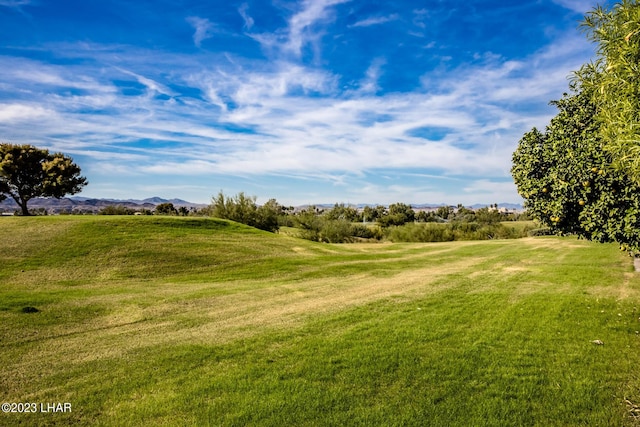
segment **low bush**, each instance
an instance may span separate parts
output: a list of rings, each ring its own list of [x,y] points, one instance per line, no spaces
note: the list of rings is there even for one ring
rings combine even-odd
[[[394,242],[442,242],[455,240],[455,235],[450,224],[432,224],[434,223],[421,224],[409,223],[404,225],[386,228],[386,238]]]
[[[136,211],[125,206],[119,205],[109,205],[101,209],[98,213],[100,215],[133,215]]]
[[[532,229],[528,231],[528,236],[532,237],[539,236],[543,236],[554,235],[555,233],[550,228],[542,227],[543,228],[538,228]]]
[[[386,230],[385,237],[394,242],[442,242],[458,240],[476,240],[509,239],[526,237],[529,231],[528,227],[521,228],[515,227],[508,227],[501,224],[456,223],[440,224],[428,223],[422,224],[411,223],[400,226],[390,227]]]
[[[372,239],[379,240],[383,238],[383,233],[381,228],[376,226],[370,227],[365,225],[359,224],[352,224],[351,231],[352,236],[357,238],[366,239]]]
[[[296,223],[296,227],[300,228],[299,237],[304,239],[328,243],[347,243],[355,241],[359,239],[374,239],[379,240],[383,237],[383,233],[379,227],[370,227],[359,224],[355,224],[345,219],[330,219],[325,216],[320,216],[306,210],[295,217]]]

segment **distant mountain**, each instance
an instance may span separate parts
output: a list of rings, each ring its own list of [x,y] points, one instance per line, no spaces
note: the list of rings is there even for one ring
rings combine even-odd
[[[171,203],[177,207],[183,206],[188,207],[204,207],[208,204],[203,204],[195,203],[176,198],[170,199],[165,199],[157,196],[140,200],[141,199],[95,199],[73,196],[68,199],[79,201],[87,201],[96,200],[110,203],[111,204],[126,204],[149,205],[155,206],[162,203]]]
[[[156,196],[157,197],[153,197],[142,200],[142,202],[147,203],[157,204],[166,203],[172,202],[172,201],[161,198]],[[172,200],[176,200],[178,199],[174,199]]]
[[[205,204],[199,204],[186,201],[179,199],[171,199],[169,200],[158,197],[154,197],[142,200],[132,199],[123,200],[119,199],[99,199],[76,196],[58,199],[52,198],[35,198],[29,201],[29,209],[46,209],[49,213],[72,212],[99,212],[103,207],[117,205],[136,210],[148,209],[153,211],[157,205],[163,203],[172,203],[177,207],[185,206],[184,207],[197,209],[208,206]],[[20,209],[13,199],[9,198],[0,203],[0,212],[11,212]]]

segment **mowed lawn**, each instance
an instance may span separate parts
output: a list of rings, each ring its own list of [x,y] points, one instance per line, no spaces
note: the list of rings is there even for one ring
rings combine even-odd
[[[229,222],[205,218],[65,216],[0,219],[0,403],[71,403],[71,412],[0,413],[0,425],[224,426],[640,426],[640,274],[633,272],[632,260],[613,245],[601,245],[571,238],[541,237],[516,240],[422,244],[321,244],[263,232]]]

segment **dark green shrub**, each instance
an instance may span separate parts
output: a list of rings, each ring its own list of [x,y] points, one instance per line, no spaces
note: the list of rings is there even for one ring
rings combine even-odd
[[[387,231],[387,238],[394,242],[439,242],[452,241],[455,239],[455,235],[452,230],[451,226],[431,223],[419,224],[410,223],[400,226],[390,227]]]
[[[338,220],[331,220],[322,218],[322,224],[320,232],[320,240],[329,243],[346,243],[353,240],[352,229],[352,225],[349,221],[340,219]]]
[[[370,227],[360,224],[353,224],[351,231],[352,236],[355,237],[365,239],[374,239],[379,240],[383,237],[383,233],[380,227]]]
[[[125,206],[119,205],[109,205],[101,209],[98,213],[100,215],[133,215],[136,211]]]
[[[544,227],[542,228],[538,228],[532,229],[528,231],[527,235],[531,237],[540,236],[544,236],[553,235],[555,234],[553,230],[549,228]]]
[[[387,231],[386,237],[390,240],[396,242],[441,242],[459,240],[482,240],[519,238],[527,236],[528,228],[506,227],[500,224],[456,223],[441,224],[425,223],[418,224],[406,224],[402,226],[390,227]]]

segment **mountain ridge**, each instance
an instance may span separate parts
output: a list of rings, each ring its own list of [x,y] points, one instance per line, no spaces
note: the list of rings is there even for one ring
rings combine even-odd
[[[189,202],[178,198],[170,199],[165,199],[157,196],[145,199],[117,199],[95,198],[75,196],[57,199],[53,198],[35,198],[29,201],[29,209],[44,209],[51,213],[72,212],[78,212],[95,213],[108,206],[123,206],[131,209],[138,210],[146,209],[150,210],[154,210],[156,206],[162,203],[171,203],[176,207],[184,207],[197,209],[205,207],[208,205]],[[8,198],[0,203],[0,212],[12,212],[20,208],[13,199]]]
[[[191,209],[199,209],[208,206],[208,204],[196,203],[177,198],[167,199],[156,196],[143,199],[127,199],[95,198],[79,196],[72,196],[59,199],[51,198],[33,198],[29,203],[29,209],[44,209],[51,213],[72,212],[78,212],[95,213],[108,206],[122,206],[136,210],[154,210],[156,206],[162,203],[171,203],[176,207],[185,207]],[[12,212],[20,208],[12,198],[8,198],[0,203],[0,212]],[[414,209],[419,210],[436,209],[443,206],[456,206],[443,203],[422,203],[409,205]],[[498,208],[503,208],[508,210],[523,211],[523,205],[511,203],[498,203]],[[360,203],[362,204],[346,204],[360,209],[368,206],[374,207],[381,204]],[[466,207],[474,210],[493,205],[491,204],[474,204]],[[333,208],[335,204],[315,204],[316,208],[328,209]],[[305,204],[295,208],[304,208],[313,205]]]

